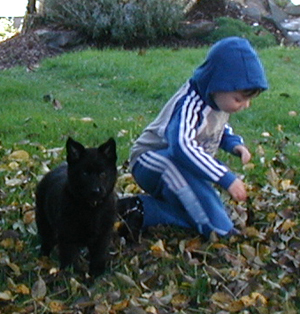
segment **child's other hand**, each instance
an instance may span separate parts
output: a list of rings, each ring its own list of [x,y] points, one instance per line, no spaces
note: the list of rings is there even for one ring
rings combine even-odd
[[[229,187],[228,190],[229,193],[235,200],[240,201],[246,201],[247,197],[247,194],[243,181],[237,178],[233,182]]]
[[[251,154],[247,148],[243,145],[236,145],[233,150],[236,155],[237,153],[240,157],[243,164],[245,164],[249,162],[251,158]]]

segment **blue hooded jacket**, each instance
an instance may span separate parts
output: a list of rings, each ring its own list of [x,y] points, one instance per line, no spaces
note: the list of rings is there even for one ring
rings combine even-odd
[[[265,90],[268,89],[268,85],[264,70],[260,60],[248,40],[237,37],[228,37],[216,43],[210,50],[204,63],[196,69],[191,80],[195,85],[198,92],[206,102],[210,103],[210,105],[215,106],[210,96],[213,92],[228,92],[240,90],[257,89]]]
[[[218,109],[211,97],[212,92],[227,92],[240,90],[255,89],[266,90],[268,86],[263,67],[255,51],[247,40],[239,37],[229,37],[218,42],[211,48],[204,63],[196,69],[193,75],[165,105],[156,119],[149,125],[145,129],[133,146],[131,152],[130,166],[133,167],[139,156],[148,151],[168,150],[168,154],[174,163],[183,167],[198,178],[214,182],[227,189],[237,177],[226,167],[213,157],[219,147],[233,154],[234,146],[243,144],[242,138],[234,133],[228,123],[229,114]]]

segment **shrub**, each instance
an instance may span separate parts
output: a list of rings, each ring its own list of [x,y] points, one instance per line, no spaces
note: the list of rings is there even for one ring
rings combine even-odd
[[[230,36],[238,36],[246,38],[257,48],[263,48],[270,47],[278,45],[277,44],[275,37],[267,30],[261,26],[255,24],[252,26],[247,24],[240,20],[226,17],[220,17],[215,20],[216,24],[215,30],[213,31],[204,38],[205,42],[209,44],[213,43],[223,38]]]
[[[82,32],[89,38],[100,41],[107,41],[124,44],[141,40],[146,41],[152,41],[165,36],[175,33],[179,23],[183,17],[183,10],[181,4],[182,0],[130,0],[126,1],[122,0],[47,0],[44,5],[44,11],[47,18],[51,21]]]

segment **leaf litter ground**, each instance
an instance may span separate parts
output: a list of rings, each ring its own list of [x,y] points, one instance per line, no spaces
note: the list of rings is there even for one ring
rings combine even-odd
[[[36,146],[42,157],[32,156],[24,149],[12,151],[1,148],[2,161],[0,174],[5,183],[0,194],[1,205],[0,210],[1,227],[0,232],[0,312],[4,314],[13,313],[138,313],[263,313],[299,313],[300,305],[299,278],[300,248],[300,231],[298,211],[299,197],[299,188],[293,184],[294,174],[287,159],[280,154],[274,157],[271,163],[263,165],[267,180],[263,185],[256,182],[247,182],[249,198],[246,203],[235,203],[224,194],[224,199],[237,226],[243,234],[226,239],[219,238],[213,234],[208,242],[193,231],[170,227],[158,227],[150,229],[142,235],[138,243],[127,242],[115,233],[110,252],[109,266],[106,274],[94,281],[85,274],[86,261],[82,258],[80,271],[69,270],[60,273],[55,252],[51,259],[38,258],[38,243],[34,218],[34,194],[35,186],[41,175],[64,158],[62,148],[48,149],[35,143],[27,143]],[[138,193],[139,189],[124,165],[121,169],[117,187],[119,193],[125,195]]]

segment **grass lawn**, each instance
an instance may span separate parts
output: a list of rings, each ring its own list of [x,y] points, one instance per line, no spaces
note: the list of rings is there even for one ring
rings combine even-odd
[[[120,176],[117,189],[120,194],[139,190],[124,169],[132,143],[148,123],[154,119],[164,104],[204,59],[208,49],[150,49],[146,51],[90,50],[67,54],[44,61],[32,71],[19,67],[0,72],[0,111],[1,115],[0,134],[1,177],[0,210],[0,313],[154,313],[217,313],[223,310],[227,313],[298,313],[300,309],[300,295],[298,290],[300,233],[298,209],[299,200],[300,94],[300,67],[299,48],[276,47],[259,51],[271,88],[254,100],[250,109],[231,116],[231,124],[236,132],[243,136],[253,155],[251,163],[243,168],[234,157],[220,153],[220,158],[245,178],[250,196],[247,203],[237,204],[224,193],[224,200],[233,211],[233,218],[238,226],[244,230],[244,236],[229,240],[215,238],[208,242],[191,231],[167,227],[154,228],[145,233],[139,244],[125,243],[115,235],[108,272],[91,284],[85,275],[71,271],[65,274],[58,273],[57,257],[45,261],[38,258],[38,244],[34,219],[34,191],[37,182],[45,172],[59,164],[65,157],[64,147],[68,135],[87,146],[97,146],[112,135],[117,141]]]

